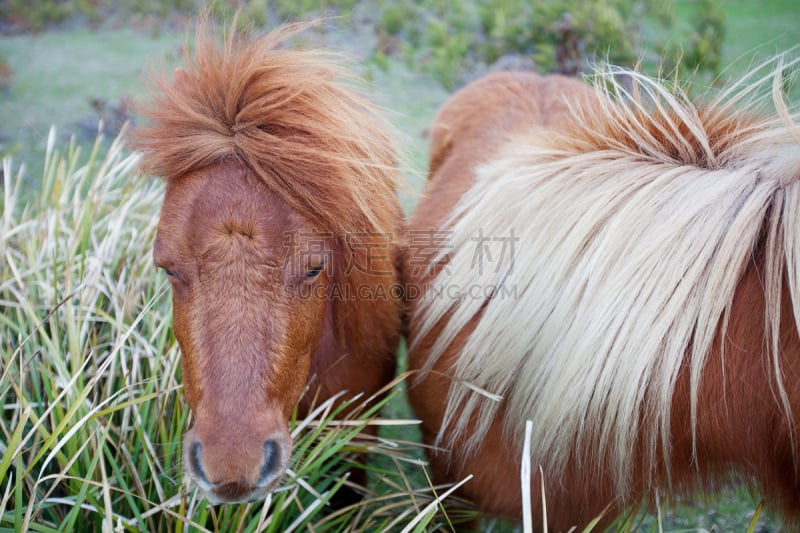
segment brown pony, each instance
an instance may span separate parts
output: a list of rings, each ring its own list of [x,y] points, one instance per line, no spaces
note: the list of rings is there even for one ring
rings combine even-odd
[[[800,178],[800,120],[788,110],[782,95],[783,67],[755,74],[703,104],[696,105],[678,89],[636,73],[616,69],[600,72],[594,88],[574,79],[528,73],[493,74],[456,93],[437,114],[431,135],[430,179],[409,225],[410,366],[422,375],[408,392],[428,445],[434,478],[453,483],[473,474],[461,492],[485,513],[515,520],[543,517],[542,497],[523,498],[523,493],[544,494],[550,530],[580,529],[600,515],[602,526],[633,505],[685,491],[711,490],[736,479],[749,484],[796,530],[800,524]],[[757,95],[771,81],[772,99]],[[523,463],[529,464],[531,475],[520,474]],[[530,453],[522,454],[527,436]]]
[[[292,450],[288,421],[305,388],[309,389],[299,406],[302,415],[312,398],[322,401],[342,391],[372,395],[392,379],[401,327],[401,300],[397,294],[399,262],[398,236],[404,220],[395,192],[398,178],[392,144],[374,109],[343,84],[346,74],[328,53],[285,49],[283,42],[300,28],[283,27],[255,41],[231,33],[220,46],[204,23],[198,31],[195,55],[186,54],[186,67],[156,81],[160,92],[142,112],[151,122],[135,136],[147,170],[166,179],[166,191],[154,249],[154,262],[168,277],[172,286],[174,330],[181,348],[184,392],[195,418],[183,439],[184,470],[214,503],[259,499],[276,486],[285,471]]]

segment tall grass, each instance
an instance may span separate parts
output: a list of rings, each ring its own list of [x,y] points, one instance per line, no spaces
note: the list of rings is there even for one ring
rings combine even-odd
[[[365,437],[360,431],[368,425],[411,424],[380,418],[379,409],[400,390],[397,379],[383,400],[356,398],[344,402],[355,407],[351,420],[334,420],[340,407],[325,401],[307,419],[291,421],[295,450],[287,478],[272,496],[260,504],[212,506],[181,479],[180,437],[191,421],[182,397],[178,347],[172,335],[168,286],[151,265],[150,248],[155,232],[162,189],[161,182],[136,176],[137,155],[127,153],[117,139],[106,152],[98,141],[86,156],[73,143],[61,152],[50,132],[40,190],[22,192],[22,171],[15,172],[10,159],[4,159],[0,225],[0,448],[0,531],[305,531],[422,530],[446,524],[449,518],[438,510],[438,490],[418,481],[427,477],[416,443]],[[372,481],[362,501],[343,508],[328,504],[343,486],[349,485],[348,469],[367,468]],[[360,467],[352,457],[365,451],[378,458]]]

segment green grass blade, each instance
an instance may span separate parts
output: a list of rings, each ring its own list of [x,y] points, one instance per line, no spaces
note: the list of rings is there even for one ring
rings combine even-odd
[[[25,428],[25,426],[29,419],[32,411],[31,407],[27,407],[22,413],[15,429],[6,445],[5,451],[0,462],[0,479],[5,479],[12,462],[18,456],[21,451],[20,446]]]

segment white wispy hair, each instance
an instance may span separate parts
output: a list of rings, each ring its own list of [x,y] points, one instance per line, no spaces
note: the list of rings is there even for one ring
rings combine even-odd
[[[575,126],[563,132],[535,128],[511,140],[494,160],[476,170],[475,184],[463,197],[446,224],[453,236],[439,260],[448,259],[413,318],[421,325],[414,339],[423,339],[440,321],[447,320],[423,370],[429,370],[476,313],[481,316],[454,365],[440,445],[449,446],[463,439],[467,443],[458,451],[466,461],[483,439],[495,418],[503,413],[506,436],[522,447],[524,420],[532,420],[532,460],[557,474],[575,452],[582,466],[612,467],[620,494],[627,494],[635,466],[630,459],[637,439],[644,438],[648,452],[645,476],[653,475],[660,437],[667,461],[671,402],[681,364],[689,362],[693,429],[696,423],[697,390],[707,355],[721,323],[724,336],[735,288],[762,237],[766,234],[766,314],[764,318],[770,340],[775,389],[792,425],[778,351],[778,321],[784,273],[793,296],[800,295],[800,115],[788,108],[783,92],[786,72],[796,69],[800,60],[778,58],[759,67],[703,105],[694,105],[686,93],[664,81],[613,66],[597,70],[594,80],[597,101],[572,104]],[[483,287],[463,298],[445,298],[448,287]],[[503,402],[493,401],[476,389],[504,397]],[[800,301],[793,299],[795,321],[800,314]]]

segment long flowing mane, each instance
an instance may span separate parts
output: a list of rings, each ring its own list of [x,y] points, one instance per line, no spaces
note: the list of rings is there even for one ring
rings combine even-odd
[[[392,143],[386,132],[390,130],[371,106],[345,83],[350,78],[336,55],[317,50],[285,49],[286,40],[307,27],[303,25],[287,25],[251,42],[231,30],[220,45],[214,38],[207,22],[198,25],[193,55],[186,46],[185,65],[172,79],[162,73],[153,84],[159,91],[141,111],[151,124],[136,130],[135,144],[144,154],[144,169],[169,180],[217,162],[235,160],[254,171],[268,187],[323,230],[348,235],[371,233],[395,235],[397,213],[395,192],[398,176]]]
[[[533,461],[558,474],[574,450],[586,450],[586,464],[613,469],[622,495],[629,491],[634,466],[629,457],[637,439],[646,438],[648,470],[652,474],[660,446],[669,447],[670,406],[679,372],[688,364],[694,417],[699,383],[711,344],[719,332],[723,338],[738,281],[759,250],[764,250],[766,314],[753,322],[766,325],[770,346],[775,395],[792,425],[778,348],[778,317],[783,313],[800,314],[800,114],[789,110],[782,93],[785,69],[796,67],[800,59],[784,65],[777,61],[758,68],[740,82],[701,105],[694,105],[685,93],[663,81],[613,67],[596,74],[596,101],[571,104],[575,124],[565,131],[535,129],[511,140],[493,161],[476,170],[475,183],[450,217],[451,239],[441,258],[448,264],[437,275],[415,317],[422,325],[418,340],[444,322],[427,364],[428,370],[477,314],[481,317],[465,341],[453,373],[444,423],[445,446],[466,438],[465,460],[484,438],[493,420],[505,415],[505,432],[521,448],[524,420],[533,420]],[[780,309],[783,284],[788,283],[794,309]],[[452,288],[482,287],[461,298],[450,298]]]

